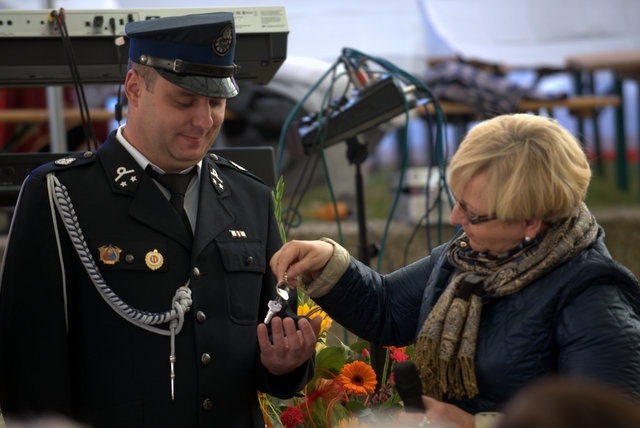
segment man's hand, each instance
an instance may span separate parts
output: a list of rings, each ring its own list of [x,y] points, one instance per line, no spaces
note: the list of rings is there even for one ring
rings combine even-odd
[[[266,324],[262,323],[258,325],[257,330],[258,340],[261,351],[261,362],[272,375],[284,375],[295,370],[314,356],[317,339],[320,329],[322,317],[317,316],[310,321],[305,318],[300,318],[298,322],[298,329],[296,329],[295,321],[291,318],[274,317],[270,323],[273,338],[270,340]]]

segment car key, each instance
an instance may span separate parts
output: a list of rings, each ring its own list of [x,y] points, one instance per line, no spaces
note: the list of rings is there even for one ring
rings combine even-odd
[[[272,318],[282,311],[285,307],[288,301],[289,297],[289,288],[287,275],[285,272],[283,279],[276,284],[276,293],[277,295],[275,300],[269,300],[268,305],[269,310],[264,320],[264,324],[269,324]]]
[[[268,302],[268,306],[269,310],[264,320],[264,324],[269,324],[272,318],[276,315],[281,311],[283,307],[280,296],[275,300],[271,300]]]

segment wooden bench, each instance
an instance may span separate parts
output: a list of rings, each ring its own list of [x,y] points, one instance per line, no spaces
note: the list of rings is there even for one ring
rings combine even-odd
[[[0,123],[27,123],[31,122],[36,123],[47,122],[49,119],[49,111],[46,109],[27,108],[23,109],[0,109]],[[107,109],[90,109],[90,114],[92,121],[102,122],[116,119],[114,111]],[[74,123],[81,123],[81,117],[79,109],[65,109],[63,113],[64,120]]]
[[[620,105],[620,97],[613,95],[607,96],[573,96],[562,99],[541,101],[537,100],[522,100],[518,107],[518,112],[530,112],[539,113],[546,110],[550,112],[556,109],[562,108],[566,109],[573,115],[577,117],[586,118],[592,117],[597,109],[608,107],[615,107]],[[447,101],[440,101],[440,105],[443,112],[446,116],[454,115],[465,115],[474,116],[476,113],[473,108],[465,104]],[[431,113],[434,109],[431,105]]]
[[[569,113],[580,121],[587,119],[592,119],[595,123],[597,118],[596,113],[601,109],[608,107],[618,108],[621,104],[621,98],[617,95],[605,95],[601,96],[593,95],[579,95],[567,97],[563,99],[547,100],[542,101],[538,100],[531,100],[523,99],[518,106],[518,112],[528,112],[539,114],[546,111],[549,116],[553,117],[555,109],[567,109]],[[444,101],[439,101],[442,111],[448,122],[455,124],[466,126],[477,118],[477,113],[473,108],[468,105],[456,102]],[[597,134],[594,139],[595,147],[595,163],[597,171],[602,171],[603,167],[603,157]],[[582,138],[582,132],[578,131],[578,137],[582,139],[583,146],[585,142]],[[429,104],[430,113],[434,113],[433,105]]]

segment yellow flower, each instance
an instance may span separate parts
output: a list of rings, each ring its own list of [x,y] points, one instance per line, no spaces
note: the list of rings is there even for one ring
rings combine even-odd
[[[361,361],[357,360],[344,365],[340,373],[339,379],[348,394],[353,394],[357,396],[363,396],[374,392],[377,381],[375,372],[371,366]]]
[[[351,417],[348,419],[343,419],[339,420],[336,426],[338,428],[355,428],[366,427],[367,425],[363,423],[362,423],[355,417]]]
[[[318,316],[322,316],[322,320],[321,327],[318,337],[322,337],[331,327],[332,323],[332,320],[319,306],[312,302],[306,302],[303,304],[298,306],[298,316],[307,316],[312,319]]]

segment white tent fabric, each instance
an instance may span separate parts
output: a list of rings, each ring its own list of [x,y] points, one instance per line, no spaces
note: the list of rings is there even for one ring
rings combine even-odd
[[[513,65],[535,67],[541,66],[564,67],[566,57],[579,54],[640,49],[640,26],[637,21],[640,14],[640,1],[636,0],[483,0],[418,0],[425,16],[437,34],[449,45],[452,50],[466,58]]]

